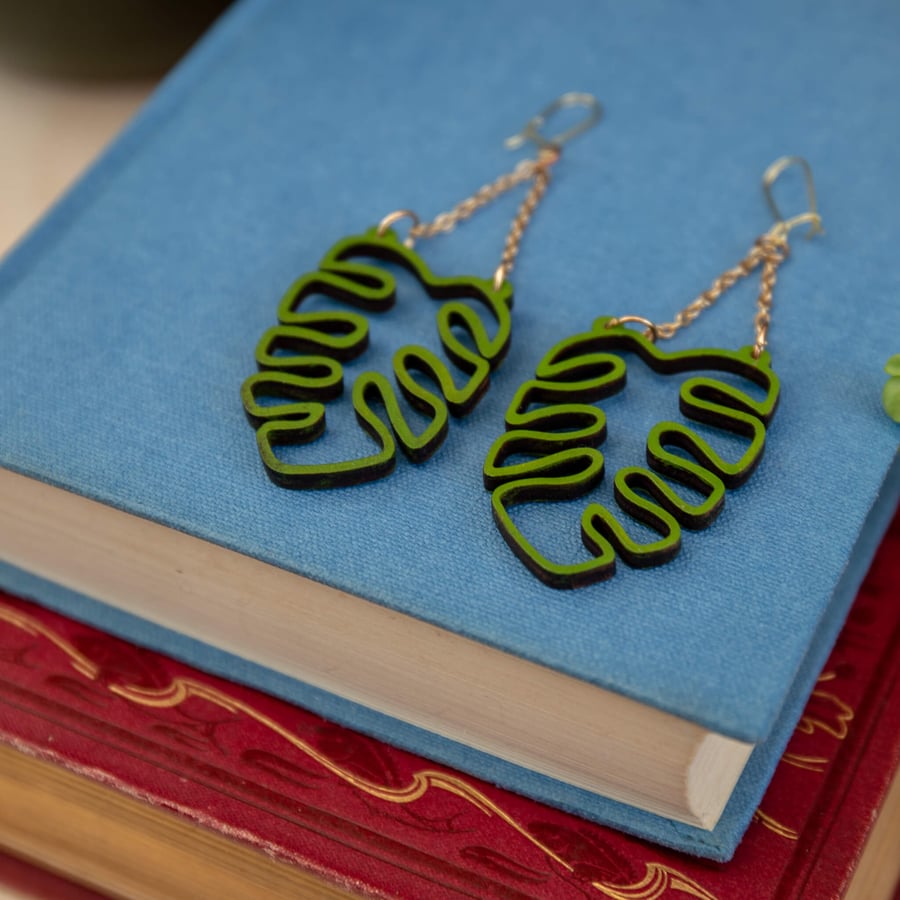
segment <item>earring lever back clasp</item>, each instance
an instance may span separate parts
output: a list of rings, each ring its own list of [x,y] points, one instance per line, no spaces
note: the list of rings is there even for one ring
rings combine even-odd
[[[776,229],[784,236],[795,227],[806,223],[810,225],[805,237],[811,238],[815,235],[824,232],[820,216],[818,212],[815,186],[811,168],[807,160],[799,156],[785,156],[776,160],[766,169],[762,180],[763,188],[767,203],[776,221]],[[809,201],[809,210],[785,220],[774,199],[773,185],[783,172],[792,165],[798,165],[803,169]]]
[[[558,150],[561,146],[592,127],[602,118],[603,108],[600,103],[592,94],[572,91],[563,94],[527,122],[522,131],[506,139],[505,146],[509,149],[517,149],[529,141],[542,150]],[[566,130],[552,137],[545,137],[540,130],[557,111],[574,106],[581,106],[587,110],[586,115],[578,122]]]

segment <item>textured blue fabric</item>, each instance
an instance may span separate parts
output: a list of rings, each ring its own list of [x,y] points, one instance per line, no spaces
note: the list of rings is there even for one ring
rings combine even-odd
[[[398,725],[95,604],[6,570],[1,582],[125,635],[317,708],[329,715],[566,807],[691,851],[720,858],[731,853],[852,597],[860,569],[878,538],[874,504],[889,508],[897,495],[896,428],[879,409],[883,362],[898,349],[900,277],[895,261],[900,123],[895,111],[900,8],[883,2],[761,2],[739,16],[726,4],[521,3],[510,23],[508,5],[294,4],[254,0],[239,5],[171,78],[98,165],[0,269],[0,464],[282,566],[615,690],[747,741],[765,741],[717,831],[708,836],[606,803]],[[771,222],[758,186],[764,166],[783,153],[802,153],[814,166],[827,235],[810,243],[796,238],[792,257],[779,273],[770,348],[784,391],[760,469],[707,532],[685,535],[682,555],[658,571],[621,570],[613,581],[570,594],[543,587],[516,561],[494,529],[479,470],[510,398],[553,342],[588,328],[598,315],[634,313],[665,321],[742,255]],[[281,491],[266,479],[237,395],[259,336],[272,324],[280,294],[339,238],[364,231],[392,209],[408,205],[430,218],[514,163],[501,141],[552,98],[571,88],[594,92],[607,106],[602,125],[567,147],[516,264],[513,346],[484,400],[432,460],[378,483],[325,494]],[[603,405],[610,416],[609,467],[640,463],[646,429],[662,416],[678,418],[675,390],[632,365],[627,391]],[[437,273],[491,275],[519,196],[509,196],[450,235],[418,247]],[[398,308],[372,325],[372,350],[347,373],[386,364],[393,349],[411,340],[435,347],[434,305],[402,278]],[[752,279],[670,344],[672,349],[750,344],[756,283]],[[518,518],[550,556],[579,559],[578,504],[523,509]],[[344,400],[330,415],[337,447],[364,452]],[[805,209],[802,181],[787,175],[777,194],[786,211]]]

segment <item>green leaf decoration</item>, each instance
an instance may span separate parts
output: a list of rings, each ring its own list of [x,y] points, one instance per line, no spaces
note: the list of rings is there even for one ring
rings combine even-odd
[[[896,354],[889,358],[889,359],[885,366],[885,372],[891,376],[900,376],[900,354]]]
[[[240,393],[247,418],[257,431],[257,445],[267,473],[275,483],[286,488],[323,489],[348,486],[387,477],[395,468],[398,447],[411,462],[420,463],[434,454],[447,437],[449,416],[461,417],[470,414],[488,388],[491,371],[498,366],[508,351],[511,327],[512,288],[507,281],[496,290],[491,281],[473,277],[439,277],[390,230],[380,236],[375,228],[362,235],[345,238],[331,248],[315,271],[303,275],[292,284],[278,305],[278,325],[266,330],[256,348],[256,362],[260,371],[245,379]],[[429,419],[424,431],[416,435],[408,425],[396,388],[381,372],[363,372],[354,383],[351,396],[357,422],[378,447],[374,454],[322,464],[285,463],[276,450],[285,444],[307,444],[326,434],[326,404],[344,393],[342,362],[361,356],[369,345],[367,314],[383,313],[396,303],[396,281],[388,270],[352,259],[361,257],[397,264],[410,271],[431,298],[443,301],[436,315],[439,338],[448,359],[461,375],[455,375],[448,364],[424,346],[406,345],[395,351],[392,364],[395,381],[405,401]],[[300,308],[305,298],[320,294],[345,303],[360,311],[303,312]],[[495,323],[493,339],[478,311],[460,301],[466,298],[481,302]],[[373,405],[383,405],[389,423],[385,424],[374,410]],[[426,376],[436,390],[423,386],[413,373]],[[459,339],[458,330],[468,335],[471,347]]]
[[[896,422],[900,423],[900,377],[892,377],[886,383],[883,390],[882,399],[884,408],[888,415]]]
[[[657,566],[672,560],[681,549],[682,529],[699,530],[709,527],[721,511],[727,490],[743,485],[758,465],[764,451],[766,428],[776,409],[780,388],[766,352],[756,361],[749,346],[738,351],[707,349],[666,353],[635,331],[621,326],[607,327],[608,318],[600,318],[588,332],[561,341],[541,360],[534,377],[519,388],[506,412],[506,431],[490,448],[483,469],[485,487],[491,491],[494,521],[512,551],[533,574],[553,588],[573,588],[613,577],[617,556],[632,567]],[[740,458],[732,463],[722,458],[691,428],[676,422],[661,422],[652,428],[647,440],[647,467],[631,466],[617,471],[613,483],[615,502],[625,514],[660,534],[658,540],[641,544],[631,538],[615,513],[599,503],[588,504],[581,513],[582,542],[593,558],[575,563],[554,562],[539,552],[513,521],[509,510],[524,503],[576,498],[587,494],[603,478],[605,461],[600,448],[608,433],[604,412],[592,404],[623,390],[627,368],[620,352],[633,352],[656,373],[669,375],[708,370],[737,374],[761,386],[766,393],[761,402],[723,381],[704,375],[689,378],[680,386],[680,408],[685,417],[747,438],[748,444]],[[665,479],[696,490],[705,498],[698,505],[687,502]],[[507,464],[509,457],[530,456],[526,461]]]

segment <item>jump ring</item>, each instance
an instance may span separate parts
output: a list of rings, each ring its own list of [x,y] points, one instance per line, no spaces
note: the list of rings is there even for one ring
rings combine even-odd
[[[655,343],[659,337],[659,331],[656,325],[650,320],[644,317],[633,315],[626,315],[610,319],[606,324],[606,327],[611,328],[627,323],[633,323],[642,325],[647,329],[643,332],[643,336],[652,343]]]
[[[417,214],[411,210],[405,209],[399,209],[388,214],[380,221],[376,232],[379,237],[383,237],[389,228],[396,222],[402,219],[407,218],[412,219],[413,229],[420,224],[420,220]],[[404,245],[411,249],[414,245],[414,238],[408,236],[404,241]]]

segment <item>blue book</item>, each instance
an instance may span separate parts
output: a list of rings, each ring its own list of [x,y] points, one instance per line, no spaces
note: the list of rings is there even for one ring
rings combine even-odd
[[[814,684],[900,494],[896,428],[880,407],[884,361],[900,349],[893,225],[900,194],[896,178],[895,51],[900,12],[882,6],[764,2],[742,20],[711,0],[690,7],[520,4],[512,21],[504,4],[329,6],[250,0],[237,4],[172,75],[113,146],[0,269],[0,586],[207,670],[281,696],[348,725],[570,811],[700,856],[727,860],[742,835]],[[390,211],[411,206],[428,220],[535,150],[505,151],[502,139],[570,87],[594,93],[606,107],[602,122],[566,145],[524,241],[509,285],[492,283],[507,231],[528,186],[507,194],[450,233],[405,250],[406,221],[379,235],[376,225]],[[751,359],[758,277],[750,276],[669,343],[605,328],[607,317],[634,315],[664,323],[739,259],[774,222],[758,185],[764,168],[783,153],[801,153],[812,162],[826,234],[805,242],[797,228],[774,290],[767,357]],[[616,528],[582,512],[606,507],[639,546],[599,572]],[[786,216],[808,209],[804,182],[792,168],[775,185]],[[551,467],[561,444],[607,476],[573,490],[573,458]],[[666,500],[647,473],[645,444],[667,424],[654,464],[680,500]],[[711,513],[682,532],[674,554],[672,520],[677,506]],[[578,440],[588,406],[607,437],[595,448]],[[649,567],[641,546],[657,542],[672,559]],[[403,425],[388,425],[394,394],[410,430],[402,453]],[[579,380],[578,411],[552,419]],[[509,409],[525,415],[500,453]],[[572,109],[546,123],[551,132],[583,114]],[[525,477],[534,463],[551,466],[536,485]],[[712,448],[704,457],[686,430]]]

